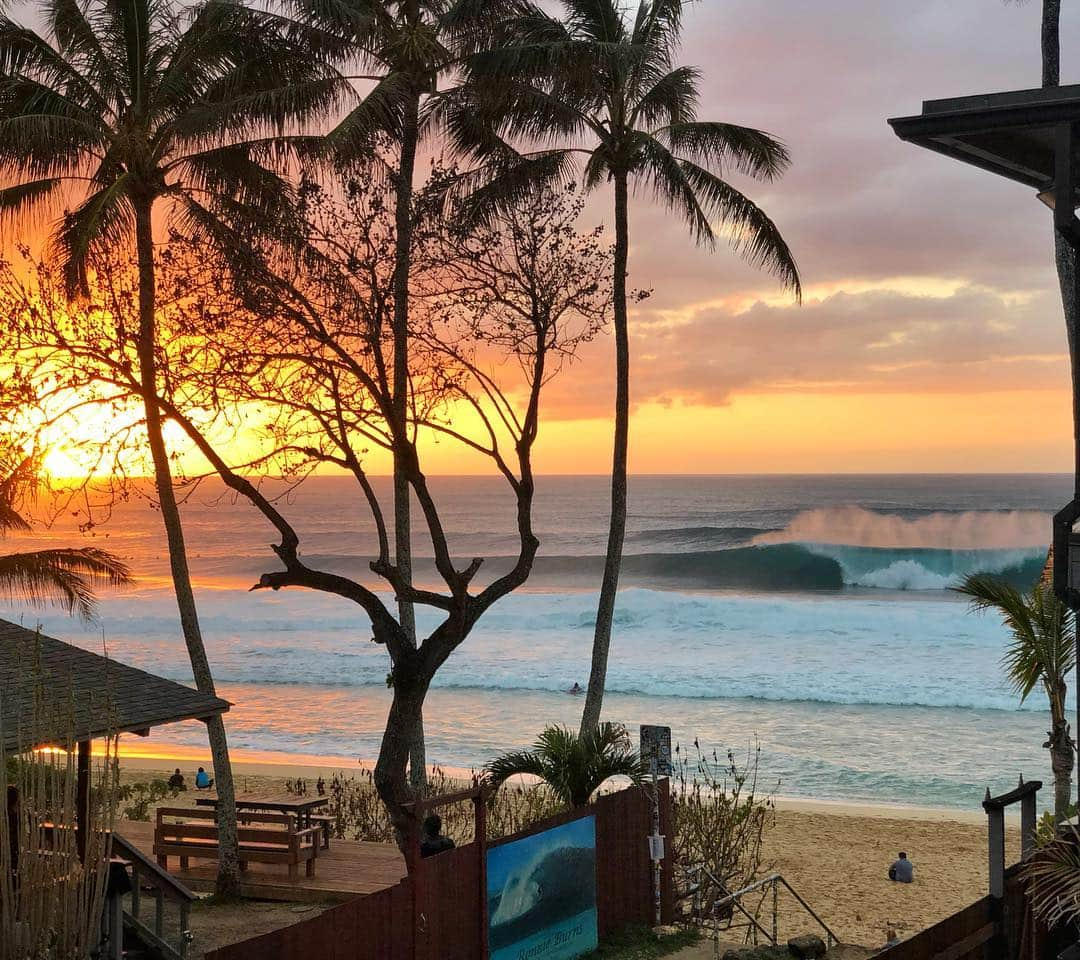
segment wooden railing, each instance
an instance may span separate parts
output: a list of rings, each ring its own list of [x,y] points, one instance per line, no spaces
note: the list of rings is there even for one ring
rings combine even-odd
[[[190,905],[196,898],[194,893],[118,834],[113,833],[113,854],[131,863],[131,882],[130,907],[124,913],[125,930],[129,929],[148,947],[166,960],[185,960],[192,936],[189,930]],[[178,925],[175,931],[165,929],[168,905],[175,905],[178,909]],[[153,902],[153,918],[149,924],[144,913],[144,899],[148,896]]]

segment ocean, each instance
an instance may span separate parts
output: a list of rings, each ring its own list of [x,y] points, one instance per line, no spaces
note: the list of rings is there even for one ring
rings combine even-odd
[[[631,480],[628,532],[604,714],[636,731],[638,723],[670,724],[677,743],[741,755],[759,743],[762,785],[786,797],[976,809],[986,791],[1013,787],[1019,774],[1050,783],[1045,702],[1040,690],[1020,706],[998,664],[1009,637],[994,615],[973,615],[949,587],[968,572],[987,571],[1030,585],[1042,569],[1051,513],[1069,498],[1070,477],[1018,476],[779,476],[636,477]],[[389,698],[386,653],[372,642],[362,611],[341,599],[298,590],[247,592],[261,573],[275,568],[271,531],[254,510],[207,482],[186,498],[185,521],[205,637],[220,692],[235,704],[227,718],[231,744],[239,755],[332,759],[346,767],[376,756]],[[491,610],[435,679],[426,710],[428,760],[450,768],[475,768],[500,751],[527,745],[546,722],[577,723],[582,701],[566,690],[587,681],[596,597],[606,536],[607,482],[604,477],[541,477],[535,523],[543,547],[529,585]],[[127,557],[140,580],[135,589],[104,596],[99,624],[87,628],[57,613],[0,605],[0,614],[120,659],[179,681],[191,680],[169,584],[159,516],[144,499],[119,504],[91,542]],[[271,488],[301,533],[308,563],[374,581],[369,571],[374,529],[350,480],[321,476],[292,491]],[[488,557],[479,580],[497,575],[514,549],[513,507],[499,482],[479,477],[433,480],[456,557]],[[148,746],[206,744],[198,723],[156,729]],[[3,549],[80,540],[67,523],[27,538],[10,538]],[[417,560],[418,579],[432,579],[430,562]],[[437,622],[421,610],[421,631]],[[417,535],[416,556],[431,555]]]

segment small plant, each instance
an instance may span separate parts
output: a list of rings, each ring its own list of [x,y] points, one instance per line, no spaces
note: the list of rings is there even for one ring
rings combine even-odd
[[[1051,811],[1045,811],[1040,818],[1036,826],[1035,843],[1038,848],[1045,847],[1057,837],[1057,824],[1055,816]],[[1080,809],[1076,804],[1069,804],[1064,811],[1065,821],[1070,821],[1076,817]]]
[[[623,725],[606,722],[600,724],[595,730],[582,736],[564,727],[555,725],[545,727],[531,750],[510,752],[490,762],[485,768],[485,779],[496,791],[511,777],[521,774],[532,776],[543,782],[562,803],[572,807],[584,806],[604,782],[614,777],[625,777],[636,785],[643,785],[647,776],[647,768],[633,747]]]
[[[130,783],[119,787],[117,798],[121,806],[121,819],[136,821],[149,821],[151,817],[151,809],[163,800],[175,798],[179,793],[178,789],[171,788],[164,779],[155,779],[151,781]]]
[[[1038,851],[1023,867],[1033,912],[1051,928],[1063,923],[1073,923],[1080,920],[1080,835],[1075,826],[1069,824]]]
[[[352,775],[336,774],[325,785],[325,796],[330,800],[323,812],[332,817],[331,833],[334,837],[371,842],[394,843],[394,831],[385,807],[375,789],[371,772],[364,770]],[[566,808],[543,786],[522,785],[504,788],[491,797],[487,813],[487,837],[495,839],[522,831],[533,823],[561,812]],[[443,820],[443,831],[459,845],[474,840],[475,814],[471,801],[442,805],[438,811]],[[458,792],[464,787],[461,782],[450,777],[439,766],[432,766],[423,795],[432,798]],[[307,784],[300,780],[286,782],[288,792],[301,795],[307,790]]]
[[[763,875],[765,866],[763,847],[765,833],[775,822],[775,789],[764,794],[759,791],[760,744],[748,749],[746,759],[740,763],[731,749],[723,757],[714,750],[709,754],[695,738],[692,754],[676,744],[674,778],[674,853],[678,871],[696,886],[699,902],[707,905],[752,883]]]

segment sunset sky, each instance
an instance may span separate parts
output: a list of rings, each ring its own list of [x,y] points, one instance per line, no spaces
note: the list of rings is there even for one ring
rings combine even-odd
[[[1034,86],[1039,82],[1039,3],[1020,5],[994,0],[822,0],[707,0],[690,8],[682,60],[703,69],[701,117],[759,126],[787,141],[795,165],[781,182],[767,186],[737,181],[779,224],[800,263],[806,291],[802,307],[793,305],[769,276],[749,270],[724,248],[714,253],[695,248],[684,225],[640,195],[632,207],[631,286],[654,291],[632,314],[634,416],[630,468],[636,473],[1064,471],[1072,463],[1064,331],[1052,262],[1050,217],[1029,190],[899,142],[884,120],[919,112],[922,99]],[[613,343],[606,335],[588,347],[578,364],[550,389],[536,467],[546,473],[603,473],[610,467]],[[428,450],[428,473],[472,473],[480,464],[446,443]],[[1064,83],[1080,80],[1069,38],[1080,35],[1080,9],[1067,4],[1062,26]],[[588,205],[585,226],[605,219],[611,199],[602,191]]]
[[[788,304],[770,279],[744,268],[729,253],[695,250],[680,223],[639,199],[632,216],[631,284],[656,290],[652,299],[636,310],[633,327],[635,417],[631,461],[636,472],[821,471],[1055,471],[1069,468],[1071,453],[1065,337],[1052,262],[1050,217],[1028,190],[898,141],[884,119],[918,112],[924,99],[1039,85],[1039,3],[1016,5],[993,0],[914,0],[910,2],[710,0],[691,8],[683,59],[704,69],[701,117],[761,126],[786,140],[795,162],[784,181],[766,188],[744,184],[780,225],[800,262],[807,294],[802,308]],[[542,464],[548,469],[603,469],[607,423],[578,419],[548,430]],[[559,414],[585,418],[609,410],[609,340],[595,344],[566,387]],[[1064,5],[1063,83],[1080,80],[1072,38],[1080,35],[1080,10]]]

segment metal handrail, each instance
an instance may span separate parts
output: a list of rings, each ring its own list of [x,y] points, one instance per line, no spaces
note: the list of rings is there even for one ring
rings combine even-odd
[[[710,911],[714,918],[722,908],[729,905],[739,910],[744,917],[774,945],[778,945],[778,889],[781,883],[802,907],[825,932],[827,948],[840,943],[839,938],[818,914],[781,874],[775,873],[750,884],[713,902]],[[771,886],[773,895],[772,916],[772,932],[768,931],[741,903],[742,897],[760,890],[764,890]],[[708,877],[715,885],[723,890],[723,886],[703,864],[697,864],[693,870]],[[715,929],[717,946],[719,942],[719,925]]]

